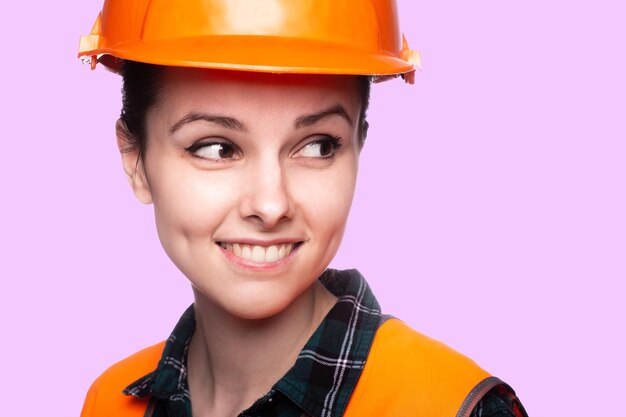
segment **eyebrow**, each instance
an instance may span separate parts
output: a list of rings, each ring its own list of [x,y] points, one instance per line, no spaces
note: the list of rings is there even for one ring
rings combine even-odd
[[[319,112],[312,114],[308,115],[304,115],[297,118],[294,124],[296,129],[311,126],[317,123],[321,120],[333,116],[339,116],[343,118],[352,126],[354,125],[353,121],[345,109],[342,105],[337,104],[337,105],[328,108]]]
[[[234,118],[220,115],[194,112],[190,112],[172,126],[169,130],[170,135],[174,133],[185,125],[199,120],[217,124],[229,129],[244,132],[248,131],[245,125],[240,121]],[[298,129],[311,126],[326,118],[333,116],[339,116],[343,118],[353,127],[354,122],[342,105],[336,105],[313,114],[299,116],[294,123],[294,127]]]
[[[202,120],[207,122],[214,123],[229,129],[247,133],[247,128],[243,123],[236,119],[231,117],[213,114],[190,112],[172,126],[169,131],[170,135],[174,133],[182,127],[183,125]]]

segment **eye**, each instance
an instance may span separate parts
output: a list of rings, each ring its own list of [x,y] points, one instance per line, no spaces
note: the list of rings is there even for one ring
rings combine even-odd
[[[239,154],[234,145],[226,142],[199,142],[185,149],[195,156],[205,159],[215,161],[226,160],[230,159],[235,160],[240,158]]]
[[[325,158],[325,159],[333,157],[337,150],[342,146],[340,137],[324,136],[323,137],[308,143],[299,150],[294,156],[308,158]]]

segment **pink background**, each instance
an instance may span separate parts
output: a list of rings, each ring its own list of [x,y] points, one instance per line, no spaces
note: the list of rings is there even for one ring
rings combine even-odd
[[[465,353],[514,386],[532,416],[618,415],[624,407],[624,279],[626,275],[626,163],[626,51],[625,8],[621,1],[401,1],[402,25],[412,47],[423,53],[423,70],[412,88],[398,81],[375,86],[370,114],[371,131],[363,154],[358,190],[344,244],[333,266],[359,268],[368,279],[385,310]],[[1,415],[78,416],[89,383],[107,366],[138,349],[165,338],[192,297],[187,282],[164,255],[156,236],[151,208],[136,202],[124,178],[114,140],[114,122],[120,107],[119,78],[101,69],[92,72],[75,59],[79,35],[88,33],[100,7],[98,0],[12,3],[1,16],[2,61],[1,248],[2,383],[4,396]]]

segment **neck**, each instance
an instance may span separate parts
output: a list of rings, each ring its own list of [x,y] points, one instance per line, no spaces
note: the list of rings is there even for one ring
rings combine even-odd
[[[274,384],[292,367],[300,351],[337,300],[317,281],[286,309],[275,316],[258,320],[248,320],[235,317],[212,303],[194,288],[195,303],[196,329],[190,344],[188,362],[188,376],[194,415],[236,415],[269,391]]]

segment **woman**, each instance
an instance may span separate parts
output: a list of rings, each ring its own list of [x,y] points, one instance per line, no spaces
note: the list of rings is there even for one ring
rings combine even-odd
[[[91,386],[82,416],[248,416],[463,415],[522,416],[526,414],[511,389],[461,355],[409,329],[397,319],[382,316],[376,300],[359,272],[326,270],[340,244],[354,192],[359,155],[367,133],[366,113],[371,79],[378,81],[399,75],[411,82],[416,56],[398,36],[394,1],[234,1],[214,0],[174,2],[108,0],[90,36],[82,38],[80,54],[119,72],[123,78],[123,110],[116,127],[124,169],[133,191],[141,202],[154,205],[158,234],[166,253],[192,284],[194,300],[167,341],[140,352],[111,367]]]

